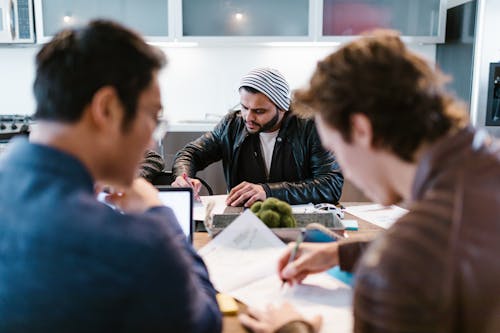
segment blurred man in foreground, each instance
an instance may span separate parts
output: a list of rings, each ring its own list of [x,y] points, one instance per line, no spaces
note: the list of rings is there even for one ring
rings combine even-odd
[[[500,155],[493,142],[484,133],[467,125],[466,113],[443,89],[443,77],[420,57],[409,51],[397,35],[391,32],[377,32],[346,45],[319,63],[307,89],[296,93],[295,97],[303,112],[314,114],[323,146],[334,151],[346,176],[376,202],[387,205],[396,203],[403,199],[410,202],[409,212],[369,247],[358,264],[354,293],[354,332],[497,332],[500,327],[500,299],[493,295],[500,295],[500,243],[497,238],[500,233]],[[323,271],[342,262],[343,243],[317,244],[300,244],[298,256],[288,265],[290,250],[279,261],[279,275],[291,283],[302,281],[308,274]],[[272,320],[274,314],[253,312],[253,316],[241,316],[242,323],[260,332],[312,332],[319,327],[294,314],[285,325]]]
[[[80,29],[62,31],[49,43],[43,46],[36,58],[37,69],[34,89],[37,105],[35,117],[39,121],[29,140],[15,139],[0,160],[0,332],[220,332],[221,318],[205,266],[187,241],[171,210],[163,206],[154,187],[142,179],[134,180],[145,151],[152,144],[152,135],[162,108],[157,74],[165,62],[164,55],[148,45],[136,34],[116,24],[105,21],[95,21]],[[120,192],[109,196],[108,200],[124,213],[119,212],[97,201],[94,194],[94,185],[97,181],[119,188]]]

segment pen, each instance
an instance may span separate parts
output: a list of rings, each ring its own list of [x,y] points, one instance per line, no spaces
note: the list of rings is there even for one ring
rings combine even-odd
[[[303,240],[304,229],[301,229],[299,234],[298,234],[294,248],[293,248],[289,258],[288,263],[287,265],[293,262],[296,256],[300,245]],[[283,278],[281,287],[282,289],[286,282]]]
[[[182,176],[184,180],[185,180],[189,187],[191,187],[193,190],[194,199],[197,201],[201,201],[201,200],[198,193],[194,193],[194,187],[192,183],[190,181],[186,173],[183,173]]]

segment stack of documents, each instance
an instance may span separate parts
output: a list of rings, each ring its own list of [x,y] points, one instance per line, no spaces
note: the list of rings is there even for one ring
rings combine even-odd
[[[279,303],[287,301],[295,305],[307,318],[320,313],[323,317],[323,327],[321,332],[352,332],[352,311],[351,307],[352,291],[350,287],[325,273],[311,275],[304,280],[302,284],[291,287],[286,286],[281,290],[282,283],[277,273],[277,261],[286,248],[285,244],[251,212],[247,210],[226,228],[213,240],[199,251],[208,268],[212,282],[218,291],[229,294],[249,306],[264,309],[270,303]]]

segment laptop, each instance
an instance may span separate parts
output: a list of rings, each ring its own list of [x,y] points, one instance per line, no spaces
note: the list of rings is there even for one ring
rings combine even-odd
[[[166,186],[156,186],[159,192],[159,196],[164,205],[172,209],[182,229],[188,240],[192,243],[193,233],[193,193],[191,188],[182,188]]]

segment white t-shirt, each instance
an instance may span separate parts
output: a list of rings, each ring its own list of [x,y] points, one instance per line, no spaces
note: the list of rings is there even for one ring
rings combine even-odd
[[[269,176],[272,159],[273,152],[277,136],[278,136],[279,129],[273,132],[263,132],[259,133],[262,152],[264,159],[266,170],[267,176],[268,174]]]

